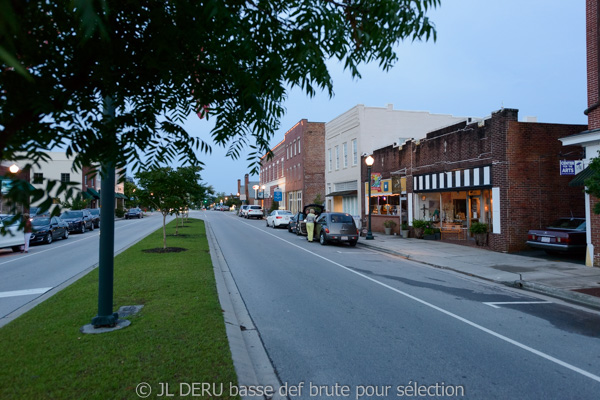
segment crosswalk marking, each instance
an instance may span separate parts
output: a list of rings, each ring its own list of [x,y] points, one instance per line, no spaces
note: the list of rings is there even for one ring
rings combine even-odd
[[[0,292],[0,298],[13,297],[31,295],[43,294],[52,289],[52,286],[47,288],[28,289],[22,290],[10,291],[4,292]]]

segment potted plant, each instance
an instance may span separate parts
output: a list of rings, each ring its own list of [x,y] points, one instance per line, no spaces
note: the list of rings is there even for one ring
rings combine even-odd
[[[395,221],[391,220],[385,220],[383,224],[384,226],[386,236],[387,235],[391,235],[391,232],[393,228],[397,225]]]
[[[488,225],[484,223],[474,222],[469,228],[469,232],[475,237],[476,243],[479,246],[486,246],[488,237]]]
[[[401,228],[401,234],[402,238],[408,238],[409,232],[409,228],[407,223],[402,223]]]
[[[413,221],[413,225],[415,237],[420,239],[423,238],[423,234],[424,230],[427,226],[428,221],[416,219],[414,220]]]

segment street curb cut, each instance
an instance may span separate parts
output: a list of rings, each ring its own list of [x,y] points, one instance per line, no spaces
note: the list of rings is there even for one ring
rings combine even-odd
[[[504,283],[508,286],[519,288],[557,298],[573,303],[595,309],[600,310],[600,298],[582,293],[561,289],[559,289],[541,284],[532,282],[528,282],[521,280],[517,280],[513,282]]]
[[[281,385],[258,332],[249,315],[239,291],[218,243],[207,220],[203,220],[206,227],[206,235],[208,240],[215,276],[218,295],[224,317],[227,336],[234,366],[238,379],[238,387],[247,386],[270,386],[274,388],[276,394],[268,399],[287,399],[278,394]]]
[[[556,288],[532,282],[517,280],[513,282],[499,281],[480,276],[469,272],[469,273],[453,268],[434,264],[422,261],[409,255],[400,252],[371,245],[370,244],[360,243],[362,246],[389,254],[402,257],[409,260],[440,269],[448,270],[469,276],[507,286],[525,290],[545,295],[563,300],[568,302],[587,307],[600,310],[600,298],[582,293]]]

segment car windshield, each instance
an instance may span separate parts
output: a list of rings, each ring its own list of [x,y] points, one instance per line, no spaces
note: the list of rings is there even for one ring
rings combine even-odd
[[[49,225],[50,223],[50,218],[36,218],[32,220],[32,225],[34,226],[38,226]]]
[[[550,229],[558,228],[559,229],[564,229],[585,230],[586,226],[585,220],[581,219],[573,219],[563,218],[556,221],[547,227]]]
[[[92,209],[91,208],[90,213],[94,215],[98,215],[100,214],[100,210],[98,209]]]
[[[61,216],[61,218],[65,219],[74,218],[82,218],[83,216],[83,212],[79,211],[67,211],[69,212],[64,212]]]
[[[353,222],[353,218],[349,215],[342,214],[338,214],[336,215],[332,215],[331,218],[331,222],[334,223],[351,223]]]

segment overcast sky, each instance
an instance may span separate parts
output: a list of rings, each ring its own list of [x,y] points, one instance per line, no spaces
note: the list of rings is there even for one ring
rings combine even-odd
[[[384,73],[375,65],[362,66],[363,79],[356,81],[349,78],[337,64],[331,63],[335,95],[331,100],[324,92],[310,99],[299,91],[291,91],[285,105],[287,112],[281,123],[281,128],[271,142],[273,146],[283,139],[285,132],[303,118],[313,122],[328,122],[357,104],[373,107],[383,107],[393,103],[394,109],[422,111],[460,116],[486,117],[503,107],[519,109],[519,119],[523,121],[526,116],[536,116],[539,122],[574,124],[587,124],[587,118],[582,111],[587,108],[585,37],[585,2],[581,0],[442,0],[442,6],[429,14],[438,31],[437,42],[402,43],[398,49],[399,61],[391,71]],[[219,192],[236,193],[238,180],[248,171],[246,155],[237,160],[225,157],[225,149],[214,147],[212,155],[200,157],[206,164],[201,174],[203,181],[213,186]],[[212,126],[192,116],[186,125],[189,130],[205,137]]]

